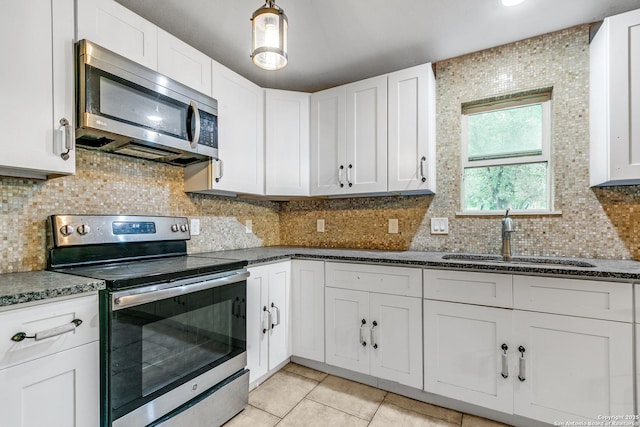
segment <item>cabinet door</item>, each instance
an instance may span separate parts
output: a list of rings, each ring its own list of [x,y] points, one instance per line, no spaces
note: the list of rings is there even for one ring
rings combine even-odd
[[[264,90],[246,79],[212,60],[212,93],[218,104],[219,158],[222,162],[214,162],[214,175],[220,177],[219,182],[213,184],[215,189],[228,192],[260,195],[264,194]],[[215,170],[218,166],[222,170]]]
[[[514,311],[514,351],[523,346],[524,365],[518,375],[525,380],[514,380],[514,413],[549,423],[556,421],[596,421],[599,416],[633,414],[634,408],[633,396],[632,325],[626,323],[521,311]]]
[[[311,117],[310,124],[311,128],[310,143],[311,147],[310,158],[310,195],[329,195],[345,193],[347,188],[346,181],[346,88],[342,86],[311,94]]]
[[[306,93],[267,89],[265,93],[265,113],[266,119],[265,180],[266,194],[270,196],[309,196],[309,118],[310,95]]]
[[[515,345],[511,339],[512,310],[429,300],[424,300],[424,391],[445,396],[507,413],[512,413],[513,405],[513,380],[518,374],[508,367],[504,372],[508,377],[502,377],[502,345],[507,343],[509,355],[515,352]]]
[[[369,374],[370,355],[369,350],[370,345],[369,320],[369,294],[365,292],[333,288],[325,288],[325,322],[326,344],[326,363],[354,371]]]
[[[60,157],[61,152],[54,149],[55,133],[61,128],[60,121],[64,117],[73,125],[74,88],[73,67],[74,7],[73,0],[33,0],[3,3],[3,11],[0,17],[0,53],[7,61],[0,69],[0,91],[2,98],[0,113],[6,125],[2,136],[0,163],[0,174],[44,179],[49,174],[70,174],[75,172],[75,152],[70,150],[67,161]]]
[[[268,313],[265,309],[268,304],[268,271],[263,267],[249,268],[250,276],[247,280],[247,305],[246,309],[247,323],[247,366],[250,371],[250,384],[265,375],[268,371],[268,336],[270,325],[268,319]]]
[[[387,79],[385,75],[346,85],[346,150],[347,165],[346,163],[347,193],[364,193],[387,192]]]
[[[324,262],[320,261],[292,260],[292,281],[291,285],[292,309],[291,321],[292,325],[292,343],[293,355],[321,362],[325,361],[324,342]]]
[[[211,97],[211,64],[212,60],[209,57],[163,30],[158,29],[158,71],[168,77],[205,94]]]
[[[98,426],[100,422],[99,410],[100,396],[99,365],[99,342],[94,342],[8,368],[0,371],[0,411],[2,415],[2,424],[8,426],[37,427],[75,427]]]
[[[289,324],[288,320],[289,312],[289,300],[288,296],[290,287],[290,262],[286,262],[269,265],[269,300],[268,309],[271,314],[271,322],[269,334],[269,370],[274,369],[287,360],[290,355],[289,348]]]
[[[435,77],[430,63],[391,73],[388,77],[388,191],[436,191],[435,172]]]
[[[128,9],[112,0],[78,0],[77,5],[77,40],[87,39],[101,46],[156,71],[158,63],[158,52],[157,27]]]
[[[371,375],[393,381],[416,388],[422,388],[423,381],[422,356],[422,299],[416,298],[370,293],[370,307]]]

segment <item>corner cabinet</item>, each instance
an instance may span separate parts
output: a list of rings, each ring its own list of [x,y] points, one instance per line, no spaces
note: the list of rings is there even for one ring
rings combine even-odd
[[[7,125],[3,131],[0,161],[0,175],[4,175],[43,179],[50,175],[75,173],[75,150],[70,150],[66,159],[60,156],[66,151],[66,144],[73,144],[74,114],[74,0],[33,0],[4,3],[0,23],[0,53],[7,61],[0,71],[0,91],[2,98],[0,105],[0,114]],[[63,118],[69,123],[67,133],[62,123]]]
[[[590,182],[591,186],[606,185],[627,185],[640,183],[640,9],[606,18],[590,44]]]
[[[387,76],[385,75],[312,94],[311,99],[311,195],[339,195],[377,193],[387,192]]]
[[[265,108],[266,126],[265,145],[265,195],[270,196],[284,197],[289,196],[309,196],[309,144],[310,94],[306,93],[269,89],[265,89]]]
[[[247,280],[247,366],[250,371],[250,383],[254,385],[272,371],[279,368],[291,355],[289,337],[290,333],[289,310],[290,299],[291,261],[286,261],[247,268],[251,275]]]
[[[421,65],[388,74],[388,192],[406,192],[436,193],[436,160],[435,85],[435,77],[431,63]]]
[[[218,159],[187,166],[185,170],[185,191],[218,194],[241,194],[264,195],[264,90],[238,74],[212,60],[212,95],[218,102]]]
[[[324,294],[325,278],[323,261],[301,260],[291,260],[292,273],[291,286],[291,326],[292,355],[321,362],[325,362],[325,355]]]
[[[3,356],[0,362],[0,405],[3,425],[29,427],[75,427],[96,426],[100,425],[100,394],[98,326],[98,304],[97,295],[80,297],[0,312],[0,333],[4,337],[0,352]],[[19,343],[8,339],[18,332],[25,332],[28,336],[37,332],[52,331],[68,325],[73,319],[82,319],[82,324],[62,334],[58,333],[37,341],[28,338]]]
[[[422,388],[422,340],[421,274],[421,270],[412,268],[379,266],[342,263],[325,263],[326,271],[325,306],[326,360],[327,364],[374,376],[416,388]]]

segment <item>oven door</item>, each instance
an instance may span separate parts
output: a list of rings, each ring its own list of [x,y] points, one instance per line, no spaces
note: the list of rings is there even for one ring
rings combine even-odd
[[[103,339],[103,356],[102,371],[104,400],[103,407],[113,425],[146,425],[180,406],[244,368],[246,361],[246,280],[248,273],[244,269],[118,292],[104,292],[103,303],[109,306]]]

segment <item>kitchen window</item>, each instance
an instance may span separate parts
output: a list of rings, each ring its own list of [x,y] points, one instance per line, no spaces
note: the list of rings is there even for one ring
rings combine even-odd
[[[517,213],[551,213],[552,207],[550,143],[551,135],[551,88],[543,90],[485,101],[462,104],[462,159],[463,175],[461,201],[463,214],[489,214],[498,212],[502,213],[508,208]]]

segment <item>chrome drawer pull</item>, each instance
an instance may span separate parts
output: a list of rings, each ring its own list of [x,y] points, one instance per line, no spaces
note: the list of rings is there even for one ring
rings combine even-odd
[[[24,332],[19,332],[15,334],[10,339],[15,342],[20,342],[26,339],[33,339],[37,341],[43,340],[49,338],[67,333],[75,331],[76,328],[82,324],[82,320],[78,319],[74,319],[68,324],[37,332],[33,335],[29,336]]]
[[[504,342],[501,347],[503,353],[501,356],[501,375],[504,379],[508,378],[508,357],[507,353],[508,347]]]

